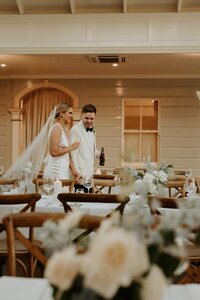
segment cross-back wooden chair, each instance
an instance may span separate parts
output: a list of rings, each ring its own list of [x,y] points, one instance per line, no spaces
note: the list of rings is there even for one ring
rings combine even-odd
[[[0,192],[2,189],[2,191],[6,190],[5,191],[10,189],[12,188],[16,188],[18,183],[18,179],[17,178],[13,179],[5,178],[0,178]]]
[[[11,211],[12,211],[14,206],[19,210],[19,213],[24,213],[28,211],[32,211],[31,212],[35,211],[36,202],[42,197],[37,193],[34,193],[30,194],[11,194],[13,195],[7,194],[1,194],[0,197],[0,208],[2,205],[2,211],[5,207],[7,213]],[[26,256],[29,254],[28,253],[20,243],[16,243],[16,250],[17,262],[21,267],[23,270],[26,275],[27,271],[26,267],[21,258]],[[0,239],[0,249],[1,267],[0,271],[2,276],[3,271],[2,270],[4,264],[5,264],[7,257],[7,251],[8,251],[5,239]],[[0,226],[0,233],[4,231],[5,229],[1,221]],[[28,235],[32,236],[33,233],[31,229]],[[19,206],[20,204],[20,208],[16,207]]]
[[[36,192],[39,193],[47,194],[48,193],[44,190],[43,186],[44,180],[43,178],[34,178],[33,181],[34,185],[35,183]],[[74,180],[72,179],[58,179],[62,182],[62,186],[64,187],[66,187],[64,186],[69,187],[69,191],[72,192],[73,190],[74,184]]]
[[[185,196],[185,192],[184,188],[185,180],[169,180],[169,182],[168,180],[166,184],[165,182],[165,187],[168,188],[169,192],[169,197],[181,198]]]
[[[14,243],[15,239],[19,240],[24,246],[31,254],[38,261],[45,267],[48,259],[43,251],[34,242],[33,237],[28,237],[19,230],[26,227],[31,228],[42,227],[45,221],[50,220],[57,221],[65,217],[66,217],[66,213],[62,213],[43,213],[9,214],[3,218],[3,224],[5,227],[7,235],[8,259],[8,275],[12,276],[16,276],[16,253]],[[83,215],[77,227],[83,229],[95,230],[99,227],[101,222],[104,219],[101,217],[89,215]],[[73,243],[77,242],[74,239]]]
[[[175,283],[183,284],[190,283],[200,283],[200,246],[196,245],[192,240],[189,240],[185,242],[185,248],[189,261],[189,266],[182,276],[175,281]],[[151,209],[151,206],[154,200],[155,200],[159,201],[160,205],[160,207],[165,208],[177,209],[178,205],[177,201],[187,201],[186,197],[182,199],[180,197],[179,199],[175,198],[154,196],[148,196],[148,203]],[[160,211],[154,209],[154,213],[160,214]]]
[[[115,177],[114,175],[104,174],[95,174],[93,175],[94,185],[94,193],[102,193],[104,188],[107,187],[108,187],[108,192],[110,195],[111,191],[112,187],[114,187],[116,184],[115,179],[114,181]]]
[[[64,209],[65,212],[72,211],[72,209],[70,205],[70,203],[78,202],[87,203],[87,202],[92,203],[100,203],[104,204],[108,203],[119,204],[114,210],[105,216],[105,217],[109,217],[113,212],[119,211],[119,212],[122,218],[125,206],[129,201],[129,197],[127,196],[122,199],[119,198],[118,195],[110,194],[98,194],[88,193],[84,194],[80,193],[61,193],[57,196],[59,200],[63,205]],[[88,230],[87,230],[81,234],[77,237],[77,241],[85,236],[86,236],[92,231]]]
[[[117,195],[111,194],[95,194],[85,193],[87,194],[81,193],[61,193],[57,196],[59,200],[63,205],[64,209],[65,212],[72,211],[72,209],[70,205],[70,203],[79,202],[83,202],[81,203],[87,202],[96,203],[100,203],[104,204],[108,203],[119,204],[113,211],[119,211],[122,217],[124,210],[125,206],[129,201],[129,197],[127,196],[122,199]],[[112,214],[114,212],[110,212],[108,216]]]

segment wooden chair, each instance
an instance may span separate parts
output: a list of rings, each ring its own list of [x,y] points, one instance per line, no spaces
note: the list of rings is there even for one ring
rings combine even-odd
[[[165,187],[168,188],[169,192],[169,197],[173,197],[178,198],[183,197],[185,196],[185,192],[184,188],[185,180],[169,180],[169,182],[168,180],[166,184],[165,182]],[[174,190],[174,194],[173,192]]]
[[[35,183],[36,192],[38,193],[47,194],[43,187],[44,178],[43,180],[43,178],[34,178],[33,181],[34,185]],[[69,187],[69,191],[72,192],[73,190],[74,184],[74,180],[72,179],[63,179],[61,180],[60,178],[60,180],[62,183],[63,188],[64,186]]]
[[[16,188],[18,183],[18,179],[17,178],[13,179],[5,178],[0,178],[0,191],[4,192],[3,191],[5,190],[6,191],[12,188]]]
[[[0,206],[15,206],[20,205],[19,212],[20,213],[24,213],[28,211],[32,211],[31,212],[35,211],[36,202],[42,197],[37,193],[34,193],[32,194],[11,194],[13,195],[7,194],[8,195],[2,194],[0,196]],[[17,262],[21,267],[23,270],[25,274],[27,274],[27,270],[25,265],[22,260],[22,257],[24,257],[28,256],[28,253],[21,244],[17,243],[16,245],[17,251],[16,249]],[[1,267],[0,271],[2,276],[3,270],[2,272],[3,265],[6,261],[8,253],[7,251],[8,251],[5,239],[1,239],[0,242],[0,249]],[[0,233],[4,231],[5,229],[2,223],[0,223]],[[30,236],[34,233],[30,230],[29,234]]]
[[[114,187],[116,184],[115,179],[114,181],[115,177],[114,175],[104,174],[95,174],[93,175],[94,183],[94,193],[102,193],[104,188],[107,187],[108,187],[108,192],[110,195],[111,191],[112,187]]]
[[[189,261],[189,266],[187,270],[180,277],[176,278],[175,279],[174,283],[182,284],[193,283],[200,283],[200,246],[196,245],[197,244],[193,242],[195,241],[189,239],[188,241],[185,241],[185,248]],[[184,198],[182,199],[154,196],[148,196],[148,203],[150,207],[150,208],[152,212],[151,206],[154,200],[155,200],[159,201],[160,205],[160,207],[165,208],[177,209],[178,205],[177,201],[188,201]],[[154,210],[153,214],[154,213],[159,214],[161,213],[157,210]]]
[[[122,199],[119,198],[118,195],[110,194],[94,194],[86,193],[88,194],[70,193],[62,193],[58,194],[58,196],[59,201],[63,204],[64,210],[65,212],[72,211],[72,209],[70,205],[70,203],[79,202],[85,203],[83,202],[100,203],[104,204],[108,203],[119,204],[112,212],[106,216],[110,216],[114,211],[119,211],[122,217],[125,206],[129,201],[129,197],[127,196]]]
[[[112,212],[106,215],[106,217],[108,217],[114,212],[119,211],[119,212],[122,218],[124,210],[124,209],[129,200],[128,196],[123,199],[124,200],[120,199],[117,195],[111,194],[95,194],[89,193],[85,194],[73,193],[62,193],[58,194],[58,196],[59,201],[63,204],[64,210],[65,212],[72,211],[72,209],[70,205],[70,203],[76,202],[80,202],[85,203],[83,202],[100,203],[104,204],[108,203],[119,204]],[[77,241],[88,235],[91,231],[87,230],[81,234],[77,237]]]
[[[8,259],[8,275],[12,276],[16,276],[16,254],[14,242],[15,239],[19,240],[30,253],[36,259],[45,267],[47,262],[47,258],[40,248],[35,244],[32,236],[26,237],[20,230],[20,228],[26,228],[24,227],[31,228],[42,227],[43,223],[48,220],[58,221],[66,216],[66,213],[30,213],[22,214],[9,214],[3,218],[3,224],[5,227],[7,235]],[[91,230],[95,230],[99,227],[101,222],[104,219],[101,217],[89,215],[84,215],[81,219],[80,224],[79,222],[78,228],[86,229]]]

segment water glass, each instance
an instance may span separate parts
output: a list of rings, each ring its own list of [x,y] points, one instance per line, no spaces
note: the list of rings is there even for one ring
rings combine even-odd
[[[93,176],[88,178],[87,177],[83,178],[83,184],[86,189],[87,189],[87,193],[89,193],[90,189],[91,187],[92,189],[93,183]]]
[[[185,172],[186,178],[190,178],[192,175],[192,170],[190,169],[186,169]]]
[[[54,180],[51,178],[44,178],[43,182],[43,186],[44,190],[48,196],[49,195],[52,194],[54,189]]]

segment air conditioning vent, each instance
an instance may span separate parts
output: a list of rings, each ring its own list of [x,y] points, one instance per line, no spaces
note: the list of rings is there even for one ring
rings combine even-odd
[[[93,63],[124,63],[126,61],[126,57],[117,55],[99,55],[95,56],[89,56],[89,60]]]

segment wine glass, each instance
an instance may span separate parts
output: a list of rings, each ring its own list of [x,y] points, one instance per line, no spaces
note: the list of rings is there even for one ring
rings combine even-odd
[[[48,196],[49,195],[52,194],[54,187],[54,180],[51,178],[46,177],[46,178],[43,179],[43,186],[44,190]]]
[[[187,195],[185,195],[189,198],[197,196],[196,195],[197,186],[195,185],[195,181],[193,178],[192,180],[187,178],[184,185],[184,188],[187,193]]]
[[[93,177],[91,176],[92,177],[87,177],[83,178],[83,184],[86,189],[87,189],[87,193],[89,193],[90,188],[92,188],[93,184]]]
[[[4,166],[2,165],[0,165],[0,176],[3,175],[4,171]]]
[[[185,172],[186,178],[190,178],[192,175],[192,170],[190,169],[186,169]]]

